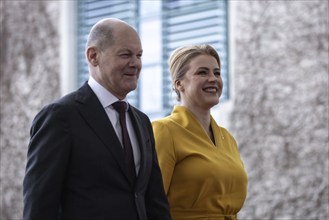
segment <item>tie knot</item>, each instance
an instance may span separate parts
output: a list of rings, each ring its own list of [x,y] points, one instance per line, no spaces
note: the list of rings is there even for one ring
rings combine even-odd
[[[112,105],[117,112],[121,113],[125,112],[127,107],[127,103],[123,101],[118,101],[112,104]]]

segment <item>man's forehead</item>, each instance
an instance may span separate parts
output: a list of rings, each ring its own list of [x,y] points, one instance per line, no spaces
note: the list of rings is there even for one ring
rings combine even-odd
[[[140,47],[134,46],[136,47],[128,47],[124,46],[126,47],[118,47],[117,46],[116,51],[121,52],[131,52],[142,53],[143,51],[144,50]]]

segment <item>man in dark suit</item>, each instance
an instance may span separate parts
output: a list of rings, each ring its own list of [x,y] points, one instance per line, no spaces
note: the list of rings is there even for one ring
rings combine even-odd
[[[142,65],[141,60],[142,48],[139,36],[133,28],[121,20],[108,18],[101,20],[92,27],[86,45],[86,57],[88,62],[90,76],[88,81],[78,90],[43,108],[34,119],[31,129],[31,137],[29,145],[26,170],[23,184],[24,204],[23,220],[79,219],[98,220],[165,220],[170,219],[169,209],[156,156],[153,133],[149,118],[143,113],[129,104],[123,108],[122,116],[127,118],[126,124],[119,120],[119,114],[115,108],[115,102],[120,101],[127,103],[126,95],[137,87],[137,83]]]

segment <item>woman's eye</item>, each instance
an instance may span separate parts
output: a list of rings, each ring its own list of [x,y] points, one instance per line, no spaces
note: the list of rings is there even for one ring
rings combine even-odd
[[[220,74],[222,73],[218,71],[218,72],[213,73],[218,76],[222,75]]]

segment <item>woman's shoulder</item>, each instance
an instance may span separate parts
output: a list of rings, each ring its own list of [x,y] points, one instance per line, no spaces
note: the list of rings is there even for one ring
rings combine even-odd
[[[157,119],[152,121],[152,126],[155,127],[161,128],[170,127],[173,122],[172,121],[170,118],[170,116],[168,116],[163,118]]]

